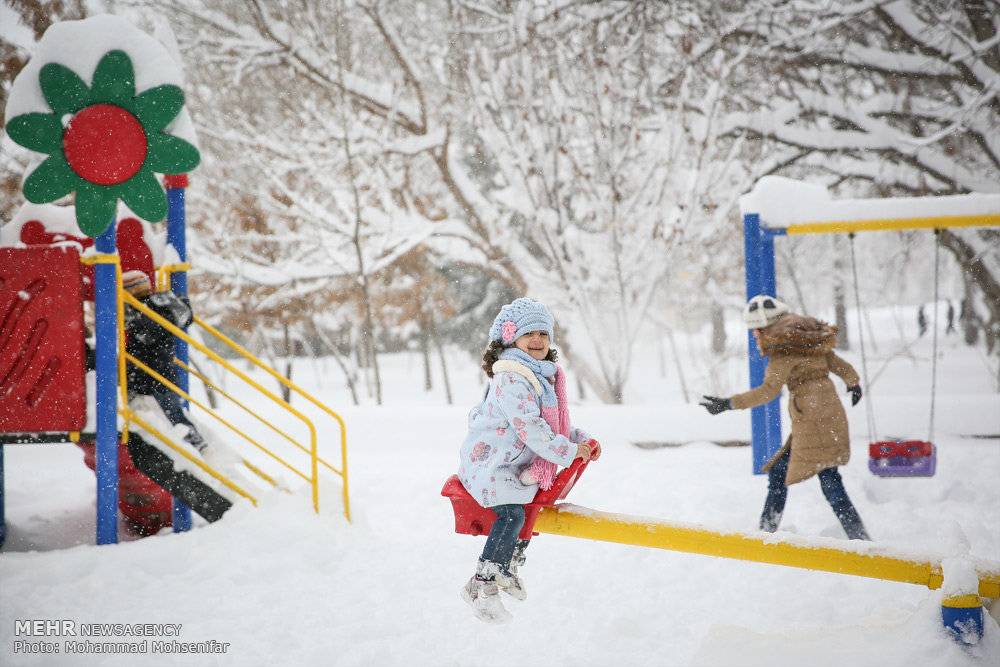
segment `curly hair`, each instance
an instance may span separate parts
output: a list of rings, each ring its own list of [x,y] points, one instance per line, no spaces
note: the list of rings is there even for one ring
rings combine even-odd
[[[490,379],[494,376],[493,369],[493,365],[498,360],[501,353],[506,349],[514,346],[512,345],[505,345],[499,341],[492,340],[484,352],[481,368],[487,375]],[[556,349],[550,348],[544,360],[555,362],[558,360],[558,353]]]

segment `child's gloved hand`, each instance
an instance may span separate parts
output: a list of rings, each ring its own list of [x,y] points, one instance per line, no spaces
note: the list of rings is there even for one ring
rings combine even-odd
[[[705,407],[708,412],[713,415],[732,409],[732,405],[730,399],[707,395],[703,395],[704,400],[699,403],[701,406]]]
[[[591,446],[587,443],[591,441],[589,441],[584,443],[579,443],[575,459],[576,458],[582,459],[584,461],[588,461],[591,459],[592,451]]]
[[[860,401],[862,397],[862,389],[860,384],[848,387],[848,392],[851,396],[851,403],[852,407],[857,405]]]
[[[595,439],[591,438],[585,442],[591,447],[591,453],[590,460],[595,461],[599,459],[602,451],[600,443]]]

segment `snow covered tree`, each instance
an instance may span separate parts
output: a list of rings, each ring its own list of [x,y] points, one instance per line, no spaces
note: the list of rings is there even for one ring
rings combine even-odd
[[[364,249],[353,262],[338,262],[360,277],[371,275],[420,237],[429,237],[427,219],[440,220],[427,242],[436,253],[475,264],[519,293],[531,292],[551,302],[564,321],[560,344],[570,361],[605,401],[620,401],[635,338],[666,271],[674,193],[688,177],[686,169],[672,168],[683,147],[661,130],[668,124],[653,116],[664,107],[654,97],[667,70],[654,64],[669,53],[670,43],[653,37],[678,16],[668,8],[628,3],[568,3],[555,9],[532,3],[302,3],[277,7],[251,0],[226,2],[209,8],[188,0],[173,0],[165,4],[183,23],[182,38],[206,66],[205,83],[221,74],[245,85],[248,98],[270,89],[278,94],[260,104],[227,104],[219,85],[206,90],[206,102],[222,103],[219,113],[206,120],[213,138],[256,146],[257,154],[244,158],[268,174],[268,186],[281,192],[276,213],[292,211],[307,224],[343,225],[350,222],[354,189],[366,211],[380,211],[365,218]],[[353,147],[356,172],[332,151],[345,142]],[[345,127],[338,114],[347,109],[353,121]]]
[[[996,19],[1000,6],[996,0],[917,0],[885,2],[806,3],[759,0],[733,11],[739,19],[720,47],[732,51],[752,46],[756,55],[748,64],[747,76],[759,85],[742,89],[739,109],[725,120],[731,131],[774,142],[782,173],[820,177],[839,192],[868,196],[1000,193],[1000,41]],[[939,238],[968,275],[988,313],[984,323],[990,331],[1000,326],[1000,245],[996,231],[942,231]]]

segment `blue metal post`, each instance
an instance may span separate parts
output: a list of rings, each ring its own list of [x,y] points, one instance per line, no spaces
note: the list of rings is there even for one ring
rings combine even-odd
[[[744,218],[745,279],[747,299],[762,293],[775,295],[776,281],[774,271],[774,253],[773,238],[761,227],[759,214],[747,213]],[[780,397],[766,405],[752,408],[751,412],[753,463],[753,474],[762,474],[762,467],[781,446]],[[749,382],[752,388],[763,383],[767,361],[760,353],[751,331],[747,330],[748,346]]]
[[[961,594],[944,597],[942,601],[942,622],[952,638],[959,644],[964,646],[977,644],[983,638],[984,630],[983,608],[978,594],[974,592],[967,594]]]
[[[95,270],[96,375],[96,459],[97,499],[96,544],[117,544],[118,458],[117,403],[118,358],[117,287],[116,264],[98,263]],[[116,225],[113,220],[106,231],[96,238],[95,247],[99,254],[116,254]]]
[[[773,296],[777,296],[776,283],[774,243],[774,236],[765,229],[761,229],[760,253],[759,258],[760,262],[759,267],[761,284],[763,292]],[[775,399],[764,405],[766,441],[765,457],[761,465],[771,458],[782,447],[781,420],[781,402],[780,394]]]
[[[167,175],[165,179],[168,204],[167,229],[167,241],[175,250],[181,262],[185,262],[187,258],[186,250],[185,217],[185,190],[188,181],[186,175]],[[183,532],[191,529],[192,525],[191,508],[175,498],[173,502],[172,521],[174,532]],[[188,293],[186,271],[179,271],[171,274],[171,289],[178,297],[185,297]],[[186,365],[189,360],[188,346],[185,340],[175,339],[175,356]],[[178,368],[177,385],[186,392],[189,388],[189,377],[185,368]]]

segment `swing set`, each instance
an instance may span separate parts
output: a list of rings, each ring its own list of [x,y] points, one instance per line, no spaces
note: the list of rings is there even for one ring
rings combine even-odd
[[[934,303],[932,345],[931,382],[928,433],[927,440],[905,439],[876,440],[878,430],[876,425],[874,403],[870,392],[865,403],[867,432],[869,441],[869,470],[878,477],[932,477],[936,472],[937,449],[933,442],[938,354],[938,307],[940,272],[940,228],[935,228],[933,299]],[[860,322],[862,307],[860,298],[855,245],[855,232],[849,233],[853,288],[859,324],[858,331],[864,383],[866,388],[871,387],[868,371],[864,329]]]
[[[938,308],[940,269],[940,229],[1000,226],[1000,195],[975,195],[868,200],[831,200],[825,188],[775,177],[764,177],[741,203],[743,211],[746,289],[747,297],[776,293],[774,238],[782,236],[847,233],[850,241],[853,288],[857,310],[860,318],[861,304],[854,238],[858,232],[882,231],[933,230],[935,234],[934,270],[934,303],[930,400],[927,439],[879,439],[869,378],[863,326],[858,326],[863,378],[867,392],[865,397],[870,471],[879,477],[925,477],[934,475],[937,464],[937,449],[934,444],[938,343]],[[761,475],[763,466],[782,446],[779,396],[769,403],[752,409],[753,472]],[[767,364],[748,332],[750,383],[753,388],[762,384]],[[813,212],[822,210],[830,218],[819,220]],[[914,214],[900,216],[900,210]]]

